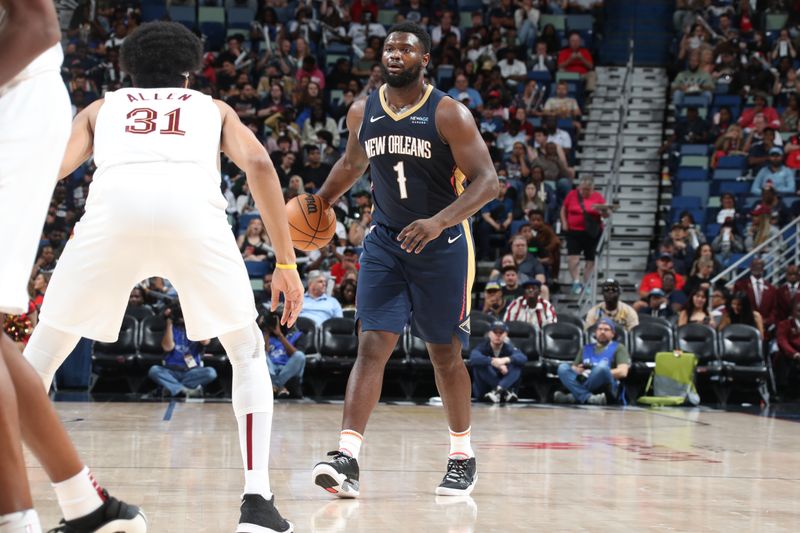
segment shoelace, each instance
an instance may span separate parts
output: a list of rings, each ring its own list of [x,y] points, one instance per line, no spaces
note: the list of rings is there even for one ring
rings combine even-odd
[[[467,461],[463,460],[462,461],[452,460],[452,459],[448,461],[448,467],[445,479],[456,482],[461,480],[462,478],[466,477]]]
[[[327,455],[333,457],[332,462],[337,462],[348,463],[351,457],[337,450],[338,451],[331,451],[327,453]]]

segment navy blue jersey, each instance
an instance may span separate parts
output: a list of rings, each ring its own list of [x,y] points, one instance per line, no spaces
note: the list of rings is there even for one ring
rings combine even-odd
[[[465,176],[457,169],[450,147],[440,137],[436,126],[435,115],[438,104],[447,94],[429,85],[425,86],[423,99],[412,108],[400,114],[393,112],[386,101],[384,84],[378,91],[372,91],[366,102],[364,116],[359,133],[359,141],[369,157],[374,203],[373,220],[390,228],[401,229],[415,220],[432,217],[452,203],[463,190]]]

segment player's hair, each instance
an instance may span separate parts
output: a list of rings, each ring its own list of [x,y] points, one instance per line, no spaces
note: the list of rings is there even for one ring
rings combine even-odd
[[[135,86],[143,88],[178,87],[183,85],[188,73],[195,71],[201,66],[203,49],[200,39],[180,23],[161,21],[155,21],[142,24],[125,39],[120,51],[120,63],[122,70],[131,75]]]
[[[426,54],[430,52],[432,45],[431,37],[427,31],[421,26],[412,22],[403,22],[394,25],[389,29],[386,38],[393,33],[409,33],[415,35],[418,39],[422,47],[422,51]]]

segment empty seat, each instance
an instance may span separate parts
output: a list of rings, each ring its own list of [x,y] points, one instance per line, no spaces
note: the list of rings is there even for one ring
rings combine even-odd
[[[330,318],[323,323],[321,330],[321,338],[320,353],[322,356],[322,362],[327,366],[344,366],[351,367],[357,354],[358,339],[355,333],[355,320],[348,318]]]
[[[469,355],[473,348],[482,342],[485,338],[491,327],[489,322],[481,320],[475,320],[470,322],[470,328],[471,328],[468,346],[462,346],[462,354],[465,358],[469,358]]]
[[[303,350],[306,355],[319,353],[318,335],[319,331],[318,327],[314,321],[310,318],[301,316],[297,320],[295,324],[296,328],[304,333],[303,342]]]
[[[141,322],[145,319],[155,314],[151,307],[142,305],[134,307],[129,306],[125,312],[127,316],[130,316],[137,320],[137,322]]]
[[[725,404],[731,388],[736,384],[755,385],[764,402],[769,404],[769,395],[766,388],[767,376],[767,367],[764,360],[762,339],[758,330],[751,326],[743,324],[733,324],[718,333],[719,339],[722,381],[721,391],[717,391],[720,403]]]
[[[554,323],[546,325],[542,330],[541,352],[544,368],[549,374],[556,374],[559,364],[566,362],[570,363],[574,361],[577,355],[581,352],[583,344],[583,333],[581,329],[574,324],[563,322]]]
[[[482,312],[474,310],[470,312],[470,318],[471,322],[473,321],[480,320],[489,323],[493,322],[495,320],[492,316],[487,313]]]
[[[166,324],[164,317],[160,315],[155,315],[144,320],[141,325],[141,334],[138,360],[140,366],[146,370],[151,366],[157,364],[161,364],[165,355],[161,345],[165,330]]]
[[[123,319],[121,327],[117,341],[109,343],[101,342],[95,342],[93,349],[93,359],[95,366],[104,370],[123,369],[130,368],[136,359],[138,330],[138,323],[136,319],[131,316],[126,315]]]
[[[678,328],[675,343],[677,348],[683,351],[692,353],[698,358],[698,366],[715,366],[717,359],[716,332],[711,327],[700,324],[687,324]]]
[[[672,351],[674,345],[673,332],[668,322],[647,321],[634,327],[629,334],[630,338],[629,352],[631,357],[631,370],[635,376],[649,375],[655,364],[655,353]]]
[[[558,322],[569,323],[573,324],[577,326],[582,330],[584,329],[584,323],[583,319],[575,315],[568,313],[559,313],[557,317]]]
[[[519,321],[511,321],[507,323],[508,329],[508,335],[509,341],[518,349],[530,359],[538,359],[538,336],[536,331],[530,323]]]

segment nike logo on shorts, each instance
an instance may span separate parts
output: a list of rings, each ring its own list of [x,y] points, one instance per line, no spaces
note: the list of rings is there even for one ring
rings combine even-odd
[[[458,236],[454,237],[448,238],[448,243],[451,244],[460,238],[463,234],[459,234]]]
[[[373,123],[385,117],[387,115],[382,115],[378,117],[371,116],[370,118],[370,122]]]

